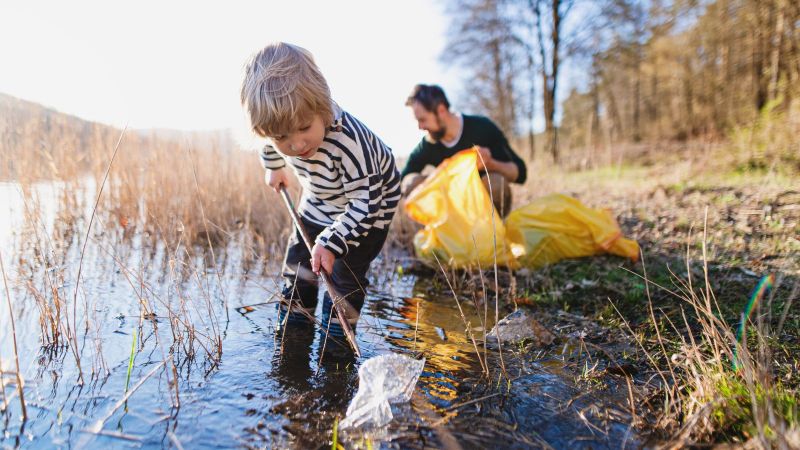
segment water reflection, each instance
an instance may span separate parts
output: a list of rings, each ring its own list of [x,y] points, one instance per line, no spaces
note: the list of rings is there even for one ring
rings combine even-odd
[[[283,394],[287,396],[296,395],[310,390],[313,373],[311,366],[311,351],[315,336],[315,332],[312,326],[304,324],[300,326],[290,326],[276,332],[280,340],[275,347],[270,375],[274,379],[280,384]]]
[[[370,309],[374,315],[386,322],[386,327],[389,332],[386,340],[400,351],[424,356],[427,362],[418,384],[431,403],[438,407],[449,407],[459,395],[459,385],[466,374],[473,374],[481,370],[474,346],[466,332],[466,325],[452,299],[446,297],[430,299],[415,297],[397,299],[391,304],[381,306],[380,302],[388,302],[384,297]],[[464,309],[465,318],[469,325],[482,323],[474,308]],[[476,337],[482,337],[482,327],[472,327]]]

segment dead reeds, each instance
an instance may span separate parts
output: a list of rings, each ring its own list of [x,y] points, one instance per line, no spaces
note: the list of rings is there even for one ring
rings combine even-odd
[[[43,348],[70,347],[82,379],[81,357],[85,349],[78,345],[79,336],[92,336],[94,357],[92,376],[104,367],[99,323],[95,312],[100,305],[86,292],[84,272],[113,270],[125,277],[140,307],[140,325],[160,313],[167,317],[172,337],[167,353],[191,361],[199,348],[203,356],[217,362],[222,353],[222,338],[228,314],[225,268],[244,274],[255,269],[262,270],[280,254],[288,223],[276,197],[263,183],[263,172],[256,154],[225,146],[223,139],[191,147],[184,142],[128,131],[121,139],[117,130],[101,126],[70,127],[71,121],[54,116],[50,127],[42,127],[35,116],[15,129],[31,131],[4,136],[2,147],[15,155],[12,165],[3,166],[1,173],[18,184],[24,206],[24,219],[15,254],[15,270],[36,307]],[[54,186],[57,195],[45,198],[37,193],[38,186]],[[229,265],[227,251],[233,249],[234,263]],[[89,257],[93,268],[84,267]],[[154,277],[164,284],[152,285]],[[178,371],[170,361],[173,376]],[[106,258],[111,264],[103,263],[97,258]],[[110,139],[116,130],[116,144]]]

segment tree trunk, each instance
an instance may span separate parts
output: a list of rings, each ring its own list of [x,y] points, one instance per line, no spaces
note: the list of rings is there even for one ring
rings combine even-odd
[[[684,106],[682,125],[684,137],[682,138],[687,138],[691,135],[694,124],[694,97],[693,84],[697,81],[693,79],[692,72],[691,61],[690,57],[687,56],[682,58],[683,72],[682,84],[683,96],[683,108]]]
[[[641,142],[641,137],[640,108],[641,97],[640,93],[641,89],[641,60],[637,58],[635,81],[634,87],[633,110],[633,138],[634,142]]]
[[[550,59],[548,57],[544,41],[544,34],[542,21],[541,4],[542,0],[531,0],[534,9],[540,57],[542,62],[541,73],[543,97],[543,104],[545,123],[545,130],[547,138],[547,145],[555,163],[559,158],[557,143],[557,131],[554,123],[555,113],[557,81],[559,64],[560,26],[562,17],[560,11],[560,0],[553,0],[551,5],[552,11],[551,50]],[[548,72],[548,61],[551,65]]]
[[[548,94],[550,101],[551,107],[548,113],[551,131],[551,135],[550,146],[552,155],[555,162],[558,162],[559,157],[557,129],[554,122],[558,76],[560,63],[560,39],[561,13],[560,8],[561,4],[560,0],[552,0],[552,17],[553,23],[551,36],[552,44],[552,59],[550,91]]]
[[[781,56],[783,44],[785,11],[784,5],[782,0],[776,0],[777,14],[774,36],[772,40],[770,78],[768,93],[770,100],[775,100],[778,96],[778,84],[782,65],[781,62]]]
[[[766,25],[762,19],[763,11],[757,4],[755,8],[756,20],[756,28],[752,31],[753,65],[753,79],[755,86],[755,106],[757,111],[761,110],[767,102],[768,93],[767,91],[768,87],[765,81],[764,70],[765,63],[764,60],[764,40],[766,39],[761,28]]]
[[[529,73],[531,77],[529,95],[530,108],[529,113],[530,118],[529,141],[529,160],[533,162],[536,150],[535,147],[535,133],[534,129],[535,117],[535,83],[533,80],[533,76],[535,72],[535,68],[533,56],[533,52],[528,52],[528,65]]]

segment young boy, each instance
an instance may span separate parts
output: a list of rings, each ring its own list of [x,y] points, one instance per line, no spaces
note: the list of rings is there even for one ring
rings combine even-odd
[[[318,297],[317,275],[322,269],[330,274],[334,289],[359,312],[363,305],[369,265],[377,257],[386,239],[390,223],[400,198],[400,179],[391,150],[365,126],[333,101],[326,81],[307,50],[287,43],[273,43],[256,53],[246,65],[240,100],[248,112],[254,133],[271,140],[261,153],[268,185],[277,191],[288,183],[289,175],[286,166],[291,166],[303,189],[298,211],[303,223],[314,244],[310,254],[297,230],[290,236],[283,266],[283,300],[279,306],[280,324],[307,322],[307,317],[313,317]],[[335,337],[343,337],[341,325],[331,309],[331,299],[327,292],[324,297],[322,328]],[[348,316],[347,320],[354,329],[359,316]]]

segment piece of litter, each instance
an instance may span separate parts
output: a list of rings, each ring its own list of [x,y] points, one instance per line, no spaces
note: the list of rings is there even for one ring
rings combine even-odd
[[[435,330],[439,336],[441,340],[445,341],[449,340],[448,339],[446,332],[443,328],[439,327],[435,327]]]
[[[537,321],[524,309],[519,309],[500,320],[487,336],[487,342],[497,342],[498,338],[505,343],[515,343],[526,339],[533,340],[536,346],[540,346],[547,345],[553,342],[555,337],[550,331],[545,328]]]
[[[390,404],[406,402],[410,400],[413,390],[425,364],[425,359],[419,360],[406,356],[392,353],[371,358],[363,363],[359,369],[359,389],[348,407],[346,416],[339,424],[339,429],[353,428],[365,425],[379,427],[389,423],[393,417]]]

